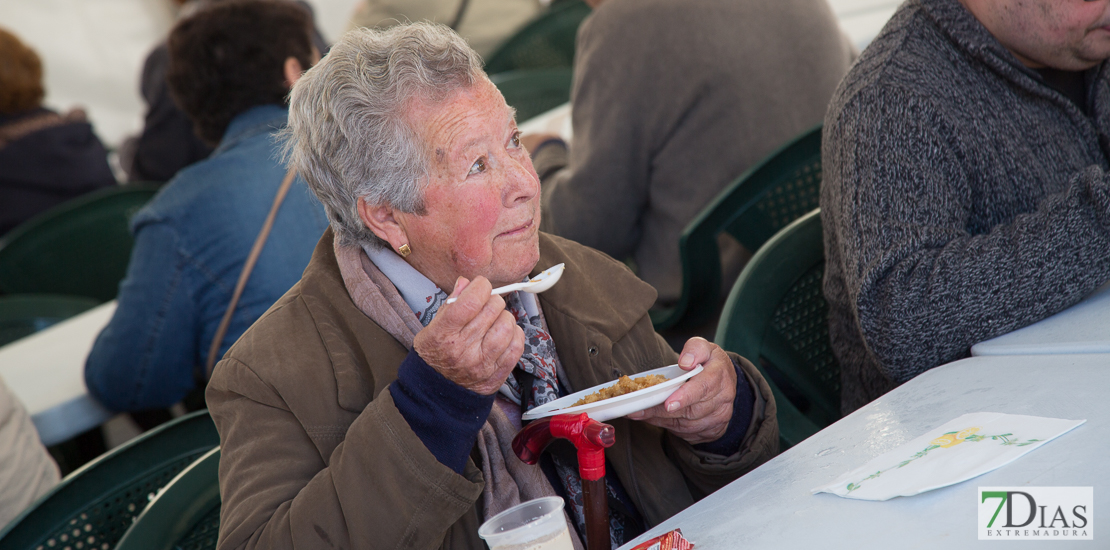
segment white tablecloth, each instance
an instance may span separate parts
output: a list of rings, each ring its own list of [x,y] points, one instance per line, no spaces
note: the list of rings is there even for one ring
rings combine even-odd
[[[0,347],[0,376],[27,408],[44,444],[53,445],[97,426],[111,418],[112,414],[89,395],[83,376],[85,360],[99,331],[107,324],[116,308],[116,302],[112,301],[102,305],[27,337]]]
[[[1106,467],[1110,436],[1110,403],[1105,394],[1110,385],[1110,354],[1086,355],[974,357],[932,369],[820,432],[743,477],[659,525],[625,547],[678,527],[700,550],[814,548],[856,550],[997,548],[1006,544],[977,540],[977,487],[1094,486],[1095,531],[1110,504],[1110,470]],[[879,502],[846,499],[828,494],[813,494],[809,491],[963,414],[981,411],[1088,420],[1084,424],[1005,466],[969,481],[914,496]],[[1101,548],[1103,535],[1096,533],[1096,542],[1054,541],[1049,548]],[[1043,548],[1045,543],[1029,542],[1014,547]]]

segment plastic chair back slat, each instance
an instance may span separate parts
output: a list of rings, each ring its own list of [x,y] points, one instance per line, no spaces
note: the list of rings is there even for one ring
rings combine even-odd
[[[839,367],[832,352],[828,331],[828,307],[822,292],[824,257],[820,212],[815,210],[780,230],[756,253],[738,278],[726,302],[715,339],[718,344],[747,358],[759,367],[772,386],[778,407],[781,443],[785,447],[791,447],[839,418]]]
[[[198,411],[167,423],[141,435],[73,472],[0,532],[0,547],[6,550],[75,549],[112,549],[155,494],[175,476],[219,443],[219,436],[207,411]]]
[[[18,226],[0,240],[0,290],[6,293],[49,293],[87,296],[104,302],[113,299],[118,294],[118,284],[125,274],[133,242],[129,229],[130,218],[157,192],[157,186],[143,184],[102,189],[74,199],[51,209]]]
[[[564,67],[572,67],[575,53],[575,42],[579,25],[592,10],[581,0],[557,2],[508,39],[491,54],[485,64],[485,72],[491,75],[503,72],[519,70]]]
[[[797,161],[803,163],[795,169],[766,179],[764,185],[765,192],[748,212],[735,217],[724,229],[753,252],[785,226],[808,213],[819,206],[821,175],[819,133],[815,144],[812,140],[812,134],[808,136],[811,140],[802,146],[808,150],[808,155],[800,155]]]
[[[192,530],[175,543],[173,548],[181,550],[211,550],[215,548],[218,540],[221,506],[217,503],[194,525]]]
[[[218,474],[220,450],[216,447],[196,460],[166,485],[135,520],[133,525],[120,540],[116,550],[207,550],[215,548],[218,537],[221,504]]]
[[[720,233],[727,232],[753,254],[779,230],[819,206],[821,175],[820,148],[822,127],[818,125],[785,145],[739,177],[706,206],[684,229],[679,244],[683,275],[682,295],[674,307],[652,309],[651,316],[655,329],[661,330],[680,325],[693,326],[710,319],[719,305],[721,290],[721,262],[717,239]]]

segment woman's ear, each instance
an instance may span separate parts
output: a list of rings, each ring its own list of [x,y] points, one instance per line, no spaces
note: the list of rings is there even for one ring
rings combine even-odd
[[[296,81],[300,78],[306,69],[301,64],[295,57],[290,56],[284,61],[283,70],[286,85],[291,89]]]
[[[391,207],[382,205],[378,206],[369,205],[366,201],[360,198],[357,204],[357,209],[360,217],[365,226],[371,230],[375,235],[389,243],[393,251],[398,251],[402,245],[409,244],[407,235],[395,216],[395,210]]]

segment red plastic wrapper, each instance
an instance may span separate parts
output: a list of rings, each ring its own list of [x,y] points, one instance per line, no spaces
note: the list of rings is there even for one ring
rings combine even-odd
[[[691,550],[695,545],[683,537],[679,528],[671,531],[635,546],[632,550]]]

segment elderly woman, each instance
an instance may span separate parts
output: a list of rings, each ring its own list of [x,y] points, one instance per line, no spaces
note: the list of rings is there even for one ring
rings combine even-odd
[[[508,447],[526,409],[621,376],[676,363],[687,369],[705,367],[659,407],[613,421],[618,442],[606,451],[612,542],[622,543],[770,458],[778,446],[770,389],[750,363],[699,338],[688,342],[679,358],[653,330],[648,314],[655,291],[607,255],[539,232],[539,182],[507,104],[482,71],[479,57],[447,27],[415,23],[384,31],[352,30],[292,90],[289,127],[291,160],[324,204],[331,222],[300,282],[247,331],[216,368],[206,395],[223,444],[220,472],[222,498],[220,548],[485,548],[476,531],[482,520],[520,501],[554,494],[565,497],[571,523],[582,534],[581,488],[573,450],[555,444],[536,467],[521,463]],[[516,282],[557,263],[567,264],[562,280],[544,294],[490,295],[493,287]]]

